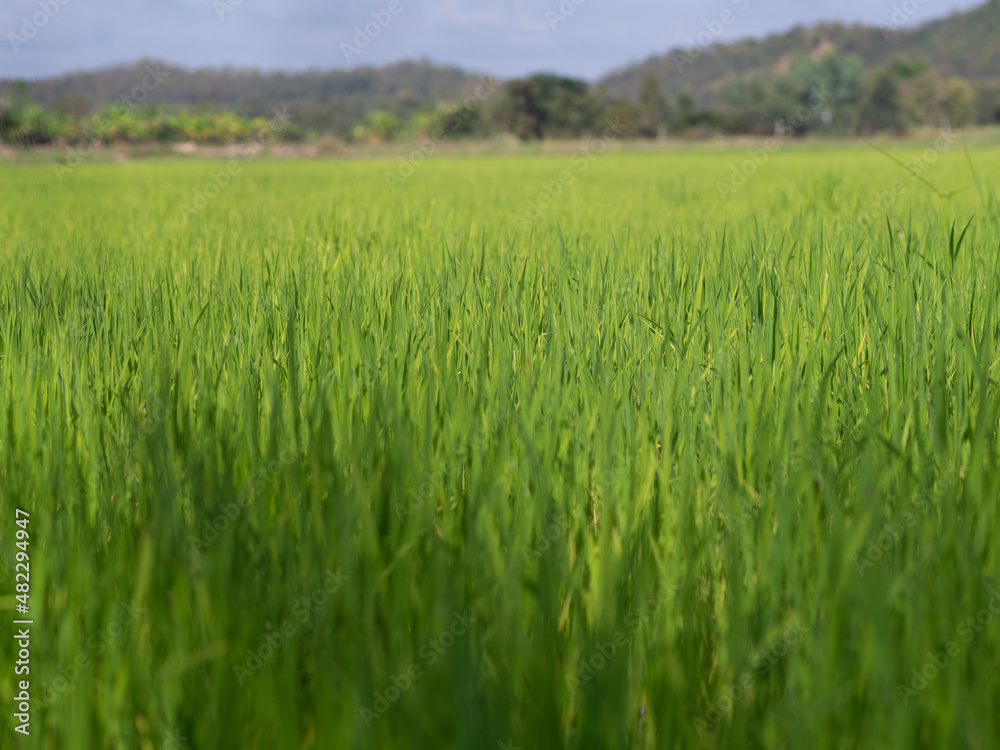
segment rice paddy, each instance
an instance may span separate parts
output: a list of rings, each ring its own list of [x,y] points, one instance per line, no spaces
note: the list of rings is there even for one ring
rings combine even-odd
[[[5,628],[14,615],[15,507],[31,513],[32,731],[16,747],[101,748],[987,748],[1000,746],[1000,562],[998,555],[1000,376],[1000,223],[995,184],[1000,152],[953,144],[886,147],[906,168],[865,147],[674,153],[617,152],[514,158],[429,158],[395,185],[399,162],[165,162],[81,165],[58,180],[47,166],[0,166],[0,555]],[[18,690],[11,665],[0,681],[6,715]],[[0,653],[13,666],[17,644],[5,636]]]

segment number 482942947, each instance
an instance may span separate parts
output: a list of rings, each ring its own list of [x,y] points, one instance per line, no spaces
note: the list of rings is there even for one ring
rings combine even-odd
[[[21,509],[16,509],[16,518],[15,523],[19,527],[16,531],[16,546],[19,550],[16,554],[16,598],[18,602],[26,607],[28,600],[28,595],[30,584],[30,573],[28,549],[29,541],[29,536],[27,528],[29,523],[29,514]]]

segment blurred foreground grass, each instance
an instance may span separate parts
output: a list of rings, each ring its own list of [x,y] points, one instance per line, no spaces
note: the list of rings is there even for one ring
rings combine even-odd
[[[393,191],[383,177],[397,162],[247,164],[219,191],[221,163],[83,165],[59,183],[49,167],[0,167],[0,544],[4,629],[13,618],[14,507],[30,511],[33,729],[27,740],[5,729],[3,746],[67,748],[683,748],[1000,747],[1000,715],[1000,562],[997,558],[1000,232],[994,183],[1000,154],[952,148],[920,173],[943,192],[968,188],[945,200],[877,153],[802,149],[775,154],[724,200],[718,188],[747,158],[746,153],[612,154],[593,159],[430,160]],[[0,697],[9,714],[15,692],[13,668],[2,671]],[[541,217],[524,223],[528,202],[549,193]],[[565,170],[572,179],[557,196],[548,187]],[[12,665],[16,644],[4,636],[0,653]]]

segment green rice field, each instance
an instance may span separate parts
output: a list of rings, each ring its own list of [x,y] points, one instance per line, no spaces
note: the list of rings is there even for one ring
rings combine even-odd
[[[1000,748],[1000,310],[1000,151],[941,141],[860,146],[604,153],[428,159],[402,172],[398,161],[161,161],[81,165],[62,174],[45,165],[0,165],[0,563],[2,747],[80,749],[373,748],[414,749],[693,748]],[[13,732],[18,680],[14,619],[31,617],[30,736]],[[19,614],[14,562],[30,558],[30,595]]]

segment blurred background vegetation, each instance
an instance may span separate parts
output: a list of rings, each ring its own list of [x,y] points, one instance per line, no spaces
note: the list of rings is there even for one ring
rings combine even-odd
[[[26,147],[55,144],[184,142],[223,144],[264,137],[275,109],[287,107],[293,119],[272,133],[278,139],[292,142],[326,135],[357,144],[428,138],[486,138],[509,133],[523,140],[573,138],[600,133],[613,118],[626,138],[703,137],[718,134],[823,133],[839,135],[905,131],[912,127],[962,127],[1000,122],[1000,0],[908,31],[829,23],[753,40],[669,52],[614,72],[594,83],[546,73],[500,83],[467,71],[422,60],[377,68],[290,73],[227,69],[190,70],[150,61],[36,81],[0,80],[0,141]],[[139,85],[154,68],[162,73],[152,89]],[[816,92],[825,92],[823,104],[817,104]]]

